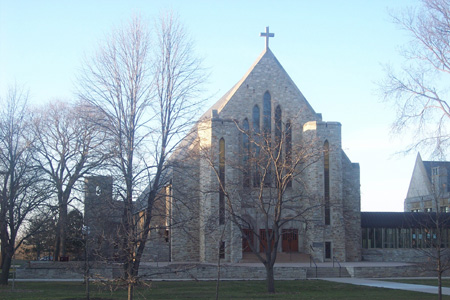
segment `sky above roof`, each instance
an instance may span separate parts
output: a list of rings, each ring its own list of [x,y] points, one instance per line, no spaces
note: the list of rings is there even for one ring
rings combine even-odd
[[[391,136],[390,126],[396,116],[391,104],[382,103],[376,83],[384,79],[383,66],[389,63],[398,68],[403,62],[398,50],[410,39],[390,21],[389,13],[416,6],[417,0],[342,1],[194,1],[155,1],[149,0],[135,1],[44,1],[16,1],[0,0],[0,95],[5,95],[7,86],[17,83],[29,89],[31,101],[41,105],[53,99],[74,99],[76,76],[84,56],[90,56],[113,28],[127,22],[134,14],[139,14],[150,23],[163,11],[171,9],[177,13],[194,41],[196,53],[204,59],[204,65],[210,73],[204,96],[209,98],[205,110],[230,89],[246,72],[264,49],[266,41],[258,35],[268,26],[275,35],[270,41],[270,48],[316,112],[322,113],[324,121],[339,121],[342,125],[342,145],[351,161],[361,163],[361,202],[363,211],[402,211],[415,160],[416,153],[407,156],[395,154],[404,149],[409,141],[403,136]]]

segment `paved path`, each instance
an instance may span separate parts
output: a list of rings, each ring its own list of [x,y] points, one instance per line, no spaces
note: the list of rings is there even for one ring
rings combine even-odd
[[[438,293],[438,287],[434,286],[422,285],[401,283],[395,282],[378,280],[374,279],[356,278],[324,278],[319,280],[321,280],[358,285],[383,288],[394,289],[406,290],[411,291],[427,293],[436,294]],[[450,288],[442,287],[442,295],[450,295]]]

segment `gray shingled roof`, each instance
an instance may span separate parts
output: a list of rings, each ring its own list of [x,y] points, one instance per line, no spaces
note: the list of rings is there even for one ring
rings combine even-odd
[[[417,212],[361,212],[361,227],[365,228],[431,228],[436,227],[436,222],[435,224],[437,214],[432,212],[433,213]],[[439,221],[448,227],[450,227],[450,213],[439,213]]]

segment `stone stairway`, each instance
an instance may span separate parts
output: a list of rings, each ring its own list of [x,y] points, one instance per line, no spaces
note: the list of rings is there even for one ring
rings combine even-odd
[[[347,277],[351,277],[345,267],[343,267],[339,268],[338,266],[336,267],[317,267],[317,275],[316,272],[316,268],[314,267],[308,267],[307,270],[306,274],[306,278],[328,278]]]
[[[289,253],[283,252],[281,252],[277,254],[276,264],[277,263],[287,263],[291,262],[304,263],[309,263],[310,259],[310,258],[309,254],[294,252]],[[255,263],[260,262],[256,255],[252,253],[243,253],[243,257],[241,261],[243,263]]]

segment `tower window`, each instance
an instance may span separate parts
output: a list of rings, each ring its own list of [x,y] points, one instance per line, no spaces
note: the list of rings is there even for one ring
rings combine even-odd
[[[221,225],[225,223],[225,142],[223,138],[221,138],[219,142],[219,180],[220,184],[219,189],[219,224],[222,224]]]
[[[243,178],[243,187],[250,187],[250,157],[249,128],[249,123],[247,119],[244,119],[243,124],[242,144],[242,148]]]
[[[285,168],[288,173],[288,180],[286,186],[288,187],[292,187],[292,175],[293,171],[292,166],[292,133],[290,120],[286,122],[285,135],[285,162],[286,166]]]
[[[324,146],[324,197],[325,225],[330,225],[330,218],[331,220],[330,213],[330,171],[329,150],[329,145],[328,141],[325,141]]]
[[[255,160],[255,162],[257,162],[260,154],[260,110],[259,108],[256,104],[253,108],[253,132],[252,136],[253,140],[253,157]],[[260,172],[258,164],[255,163],[253,167],[253,186],[255,187],[259,187],[260,185]]]

